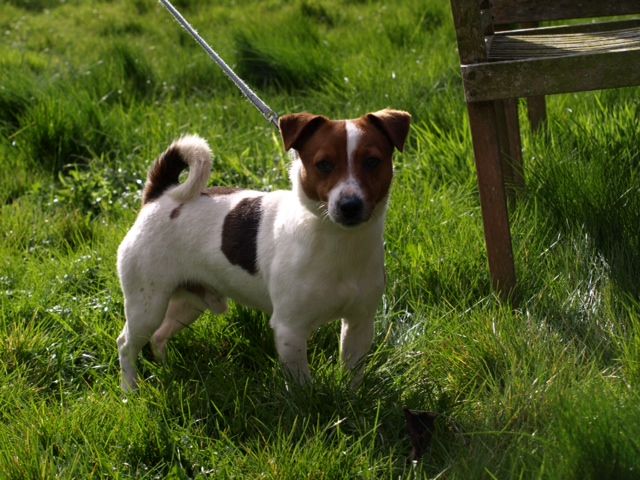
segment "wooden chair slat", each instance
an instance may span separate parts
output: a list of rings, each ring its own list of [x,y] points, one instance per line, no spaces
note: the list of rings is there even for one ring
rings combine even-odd
[[[605,53],[611,51],[640,49],[640,27],[637,28],[599,32],[556,34],[524,35],[505,35],[495,36],[491,38],[488,54],[488,60],[501,60],[533,58],[547,56],[563,56],[573,54]]]
[[[491,10],[495,24],[503,24],[587,18],[640,14],[640,2],[636,0],[614,0],[610,1],[602,0],[491,0]]]
[[[494,36],[509,35],[533,35],[552,34],[554,35],[576,33],[603,32],[614,30],[619,30],[640,28],[640,18],[638,19],[620,20],[608,22],[585,23],[566,25],[516,29],[508,29],[504,30],[496,29]]]
[[[559,93],[566,93],[640,85],[640,68],[630,68],[630,65],[640,65],[640,50],[629,50],[583,55],[567,55],[560,57],[546,57],[524,60],[483,63],[462,66],[462,71],[466,100],[470,102],[526,97]]]

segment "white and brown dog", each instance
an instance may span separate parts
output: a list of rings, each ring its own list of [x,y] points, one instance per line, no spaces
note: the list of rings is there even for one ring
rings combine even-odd
[[[125,299],[126,323],[117,341],[122,372],[122,387],[126,390],[136,387],[136,359],[143,346],[149,341],[155,358],[164,359],[167,339],[194,322],[206,308],[218,313],[226,310],[226,297],[269,313],[279,358],[290,375],[301,383],[308,379],[307,338],[317,327],[337,318],[342,320],[340,353],[344,365],[354,370],[372,344],[374,316],[385,285],[383,241],[384,216],[393,172],[392,155],[394,147],[402,151],[409,127],[409,113],[387,109],[352,120],[334,121],[322,116],[305,113],[282,116],[279,125],[285,146],[292,158],[290,173],[292,191],[263,192],[225,188],[206,188],[211,168],[211,152],[204,139],[188,135],[174,142],[151,166],[142,197],[143,208],[118,249],[118,271]],[[180,172],[188,167],[188,177],[183,184],[178,183]]]

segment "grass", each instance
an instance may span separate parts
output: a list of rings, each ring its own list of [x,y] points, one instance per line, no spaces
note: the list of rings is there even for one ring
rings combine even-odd
[[[286,159],[276,134],[155,1],[9,1],[0,5],[0,194],[0,477],[5,478],[445,478],[637,478],[640,467],[640,180],[638,88],[549,98],[549,125],[540,135],[523,135],[527,188],[511,217],[521,302],[514,310],[498,301],[490,290],[470,139],[461,88],[452,23],[446,2],[409,0],[395,3],[333,0],[246,2],[177,2],[197,28],[279,113],[305,110],[343,118],[388,106],[409,110],[415,118],[406,150],[396,157],[396,172],[386,232],[388,286],[376,319],[376,336],[362,387],[354,391],[336,364],[338,325],[325,326],[312,337],[310,355],[315,381],[308,389],[286,389],[266,319],[262,314],[234,305],[226,316],[207,316],[172,341],[167,367],[141,361],[145,379],[138,394],[125,397],[119,390],[115,339],[123,323],[123,303],[115,271],[115,250],[137,212],[142,183],[150,161],[181,133],[197,132],[208,138],[215,152],[212,183],[266,189],[287,188]],[[404,428],[403,407],[440,412],[432,447],[420,465],[407,463],[410,447]]]

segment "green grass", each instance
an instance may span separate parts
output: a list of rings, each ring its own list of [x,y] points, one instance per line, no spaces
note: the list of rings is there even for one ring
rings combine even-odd
[[[522,114],[527,188],[511,217],[520,297],[516,309],[500,303],[490,289],[470,138],[461,88],[454,34],[447,2],[437,0],[390,2],[329,0],[245,2],[177,2],[202,35],[281,113],[305,110],[343,118],[389,106],[411,111],[414,121],[405,153],[398,155],[386,235],[388,286],[376,319],[376,335],[361,389],[353,391],[337,364],[338,325],[323,326],[312,338],[310,355],[315,381],[308,389],[286,388],[265,315],[234,305],[225,316],[208,315],[172,341],[166,367],[140,360],[144,381],[138,394],[125,396],[119,390],[115,339],[123,324],[123,304],[115,269],[116,248],[136,215],[142,183],[151,160],[176,136],[194,131],[208,138],[214,150],[213,184],[269,189],[287,188],[287,160],[275,132],[154,0],[76,1],[14,0],[0,4],[0,315],[0,478],[423,478],[637,478],[640,467],[640,98],[636,89],[551,97],[547,129],[531,137]],[[410,446],[404,430],[403,407],[440,412],[432,448],[418,467],[407,463]]]

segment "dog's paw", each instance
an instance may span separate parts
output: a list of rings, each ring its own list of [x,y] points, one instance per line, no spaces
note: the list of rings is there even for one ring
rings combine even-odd
[[[150,338],[149,344],[152,354],[153,360],[159,363],[166,363],[166,351],[167,343],[168,339],[162,339],[154,337]]]

